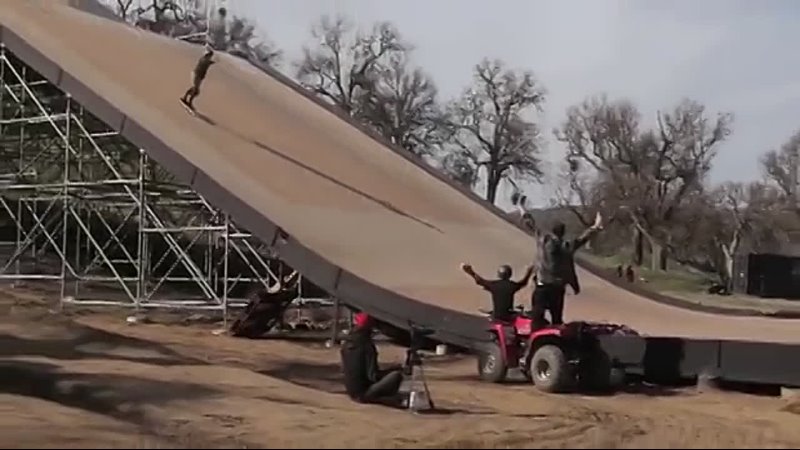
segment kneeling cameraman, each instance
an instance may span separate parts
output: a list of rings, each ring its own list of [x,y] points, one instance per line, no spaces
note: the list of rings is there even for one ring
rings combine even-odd
[[[354,315],[354,329],[341,348],[341,357],[347,394],[355,401],[365,403],[372,403],[380,401],[390,400],[398,394],[403,378],[403,372],[401,367],[395,367],[385,370],[380,370],[378,366],[378,353],[372,337],[374,324],[371,317],[362,312]]]

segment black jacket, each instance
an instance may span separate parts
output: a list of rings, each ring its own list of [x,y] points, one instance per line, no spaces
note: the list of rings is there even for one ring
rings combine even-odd
[[[377,350],[373,341],[371,330],[355,330],[342,345],[340,352],[346,391],[352,399],[359,400],[371,385],[378,381],[379,374]]]
[[[580,291],[574,260],[574,254],[588,242],[598,230],[590,228],[573,240],[560,239],[550,234],[539,234],[536,267],[536,276],[537,284],[554,284],[571,286],[576,294]]]

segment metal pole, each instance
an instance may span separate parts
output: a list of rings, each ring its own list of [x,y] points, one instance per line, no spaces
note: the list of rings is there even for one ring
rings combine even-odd
[[[230,224],[230,217],[226,212],[225,217],[225,233],[224,237],[223,264],[223,300],[222,298],[223,306],[223,326],[227,329],[228,311],[228,298],[229,254]]]
[[[204,266],[205,274],[207,281],[212,287],[212,289],[217,289],[214,285],[213,275],[214,257],[214,251],[213,244],[215,233],[213,232],[206,232],[206,241],[205,248],[203,253],[204,259]]]
[[[31,257],[33,261],[34,270],[38,271],[39,265],[39,259],[37,256],[39,250],[37,245],[38,239],[34,238],[31,244]],[[32,202],[33,204],[32,214],[36,218],[33,220],[38,221],[39,215],[39,204],[41,200],[35,197]],[[45,233],[48,231],[43,227],[42,231]]]
[[[4,114],[5,105],[4,101],[5,87],[5,44],[0,42],[0,124],[4,118]],[[4,126],[0,125],[0,136],[3,136],[3,127]]]
[[[18,172],[22,171],[25,165],[24,158],[25,139],[24,141],[26,123],[22,123],[20,127],[19,147]],[[21,94],[19,103],[21,116],[25,117],[25,101],[27,94],[27,90],[23,89]],[[23,200],[19,199],[17,204],[18,206],[18,216],[20,219],[20,223],[24,224],[24,218],[22,218],[23,206]],[[22,229],[20,226],[17,230],[17,250],[21,249],[22,239]],[[15,273],[20,276],[22,268],[21,265],[21,260],[17,259],[15,262]],[[24,81],[25,75],[25,67],[23,67],[20,81]],[[13,67],[9,67],[9,69],[13,69]],[[33,225],[33,220],[31,222]]]
[[[5,94],[6,86],[5,82],[6,56],[6,48],[4,43],[0,43],[0,120],[2,120],[5,108]],[[19,249],[21,236],[20,235],[20,226],[17,226],[16,235],[15,250]],[[17,204],[17,221],[21,220],[20,219],[21,206],[18,199]],[[19,262],[15,263],[16,270],[16,274],[19,274]],[[3,128],[0,124],[0,136],[3,136]]]
[[[135,301],[135,309],[137,313],[141,305],[141,300],[144,296],[145,268],[145,254],[144,247],[146,238],[144,231],[146,226],[145,222],[144,202],[146,201],[145,196],[145,171],[147,163],[146,153],[143,149],[139,149],[138,198],[138,215],[137,246],[137,255],[138,259],[137,268],[137,281]]]
[[[68,224],[70,203],[69,205],[69,184],[70,180],[69,163],[69,158],[71,122],[70,109],[71,111],[71,96],[67,93],[66,100],[66,107],[67,119],[64,140],[63,196],[63,212],[62,235],[61,241],[62,245],[61,251],[62,255],[61,268],[61,284],[60,309],[64,309],[64,300],[66,295],[67,281],[67,260]]]
[[[341,311],[339,297],[337,296],[333,298],[334,306],[334,311],[333,322],[331,330],[331,346],[335,346],[338,344],[339,328],[339,323],[341,315]]]
[[[75,270],[80,274],[81,268],[81,233],[75,233],[74,250],[74,258],[73,262]],[[84,139],[82,134],[78,134],[78,167],[77,171],[79,175],[79,179],[83,182],[83,178]],[[82,105],[79,108],[79,116],[78,120],[82,121],[84,117],[84,109]],[[77,296],[79,277],[76,277],[74,284],[74,295]],[[70,112],[68,110],[68,121],[70,121],[72,117]]]

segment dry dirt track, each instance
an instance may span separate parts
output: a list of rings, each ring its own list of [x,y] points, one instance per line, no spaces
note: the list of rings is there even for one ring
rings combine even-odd
[[[779,399],[728,393],[697,393],[692,390],[666,391],[641,388],[611,397],[555,396],[540,395],[527,385],[494,386],[475,381],[473,360],[452,359],[430,363],[431,390],[446,414],[418,418],[405,412],[352,404],[342,395],[336,353],[316,342],[252,341],[212,335],[213,326],[125,325],[121,315],[101,314],[67,317],[51,314],[37,297],[6,291],[0,299],[0,447],[93,447],[174,448],[198,445],[203,448],[238,447],[408,447],[463,448],[471,444],[484,448],[596,448],[600,447],[737,448],[795,448],[800,445],[800,405]],[[398,348],[384,347],[382,360],[389,362],[402,356]]]
[[[293,237],[328,260],[393,293],[472,314],[486,304],[488,298],[457,269],[459,262],[472,261],[480,271],[492,271],[500,263],[510,263],[520,268],[530,261],[533,243],[527,236],[446,185],[276,80],[224,54],[211,71],[198,104],[202,120],[187,116],[178,103],[200,49],[80,12],[49,0],[6,0],[0,3],[0,22],[123,113],[251,207],[289,232]],[[584,294],[569,303],[568,318],[623,322],[646,334],[728,338],[800,343],[800,321],[720,317],[658,305],[618,289],[584,272]],[[391,303],[395,296],[380,300],[370,296],[368,301]]]

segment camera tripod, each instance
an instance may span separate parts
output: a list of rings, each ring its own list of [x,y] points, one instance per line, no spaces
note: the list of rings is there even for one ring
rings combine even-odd
[[[424,390],[424,397],[428,404],[428,409],[435,410],[435,405],[430,393],[425,374],[423,360],[419,353],[422,343],[422,338],[427,335],[432,334],[432,330],[422,330],[414,326],[414,323],[409,323],[410,327],[410,346],[406,353],[406,359],[403,368],[404,374],[411,377],[411,383],[412,387],[410,390],[408,403],[409,409],[415,409],[412,404],[415,400],[417,391],[416,386],[421,384]]]

